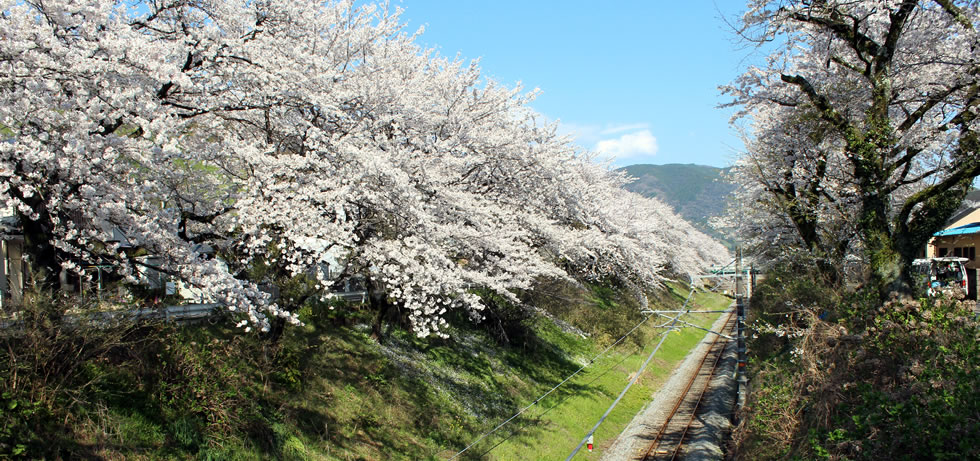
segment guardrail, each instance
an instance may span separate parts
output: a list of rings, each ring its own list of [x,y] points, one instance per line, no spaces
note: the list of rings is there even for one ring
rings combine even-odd
[[[209,318],[220,310],[221,305],[216,303],[175,305],[155,308],[148,307],[126,310],[110,310],[80,313],[66,313],[63,318],[66,324],[71,325],[85,322],[97,326],[107,326],[123,322],[130,322],[160,319],[170,322],[187,322]],[[349,302],[358,303],[368,302],[368,291],[354,291],[352,292],[336,292],[332,294]],[[24,321],[14,318],[0,318],[0,330],[19,327]]]
[[[333,295],[341,298],[347,301],[352,302],[358,302],[363,303],[367,302],[368,298],[368,291],[353,291],[351,292],[334,292]]]
[[[107,327],[116,324],[159,319],[180,322],[205,319],[213,315],[219,308],[220,304],[190,304],[175,306],[167,306],[156,308],[142,308],[126,310],[109,310],[89,312],[67,313],[62,317],[64,324],[69,326],[82,324],[86,324],[98,327]],[[18,328],[23,324],[23,320],[12,318],[0,319],[0,330]]]

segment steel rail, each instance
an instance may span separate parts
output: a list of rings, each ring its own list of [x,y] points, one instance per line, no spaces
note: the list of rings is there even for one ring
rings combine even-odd
[[[710,346],[702,358],[696,372],[692,374],[683,391],[668,414],[649,447],[640,460],[648,460],[653,459],[654,452],[658,447],[680,408],[685,402],[689,402],[688,398],[691,388],[701,375],[708,358],[716,349],[719,338],[728,336],[722,335],[715,335]],[[704,387],[700,391],[685,425],[669,459],[674,460],[678,455],[688,431],[694,419],[704,395],[710,384],[724,351],[723,346],[716,356]],[[731,330],[734,325],[734,313],[730,312],[722,331]]]
[[[724,354],[725,347],[722,346],[715,357],[710,371],[707,375],[705,384],[701,389],[695,402],[692,410],[679,438],[678,442],[670,459],[676,461],[681,448],[694,421],[702,401],[710,386],[711,381],[714,377],[718,366]],[[726,322],[725,328],[730,330],[733,325],[730,317]],[[712,346],[713,349],[719,338],[715,336],[715,340]],[[712,352],[709,350],[708,356]]]

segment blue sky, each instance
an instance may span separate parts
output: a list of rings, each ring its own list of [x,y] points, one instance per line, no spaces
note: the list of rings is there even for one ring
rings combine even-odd
[[[728,123],[732,111],[715,108],[725,100],[716,87],[734,79],[758,55],[735,42],[733,33],[721,18],[736,19],[744,4],[736,0],[646,1],[522,1],[504,0],[478,1],[392,0],[391,6],[404,9],[402,20],[410,31],[426,26],[420,42],[449,57],[458,54],[467,60],[478,58],[484,75],[513,88],[519,81],[527,91],[538,87],[542,91],[532,107],[550,120],[560,120],[562,131],[574,134],[580,146],[611,156],[617,166],[641,163],[694,163],[721,167],[729,165],[743,144]]]

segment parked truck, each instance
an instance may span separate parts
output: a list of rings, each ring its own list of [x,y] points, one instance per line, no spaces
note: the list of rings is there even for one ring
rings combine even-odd
[[[954,287],[961,290],[966,295],[968,288],[967,270],[964,264],[968,259],[960,257],[936,257],[917,259],[913,261],[913,276],[917,292],[930,296],[936,296],[940,288]]]

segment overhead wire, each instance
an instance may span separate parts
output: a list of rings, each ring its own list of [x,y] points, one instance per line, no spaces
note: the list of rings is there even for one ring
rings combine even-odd
[[[640,368],[615,400],[592,428],[575,448],[572,452],[565,460],[570,461],[574,456],[588,440],[617,405],[621,400],[625,394],[637,380],[667,338],[669,332],[673,330],[676,322],[679,317],[685,313],[681,312],[676,315],[671,323],[670,329],[662,333],[660,340],[657,345],[649,355]]]
[[[580,387],[587,388],[602,378],[608,373],[616,369],[626,361],[629,360],[630,356],[625,355],[615,363],[604,367],[603,371],[599,372],[587,382],[580,384]],[[510,429],[510,434],[501,438],[498,442],[481,453],[479,456],[480,460],[500,445],[504,443],[519,432],[525,428],[530,421],[522,423],[518,422],[513,423],[518,426]],[[544,409],[541,413],[535,415],[534,418],[539,419],[543,417],[562,404],[574,395],[573,393],[567,393],[556,397],[556,402],[549,407],[545,408],[545,402],[540,403]],[[667,324],[651,327],[657,329],[667,327]]]
[[[596,355],[584,365],[549,390],[521,409],[516,413],[499,424],[492,429],[482,434],[471,443],[448,459],[447,461],[452,461],[484,439],[494,433],[548,396],[592,364],[614,347],[623,341],[653,316],[649,315],[637,324],[625,334],[601,352]],[[654,328],[665,328],[671,322],[665,322],[664,324],[655,326]],[[694,289],[685,301],[684,305],[685,307],[693,294]]]
[[[735,338],[731,336],[706,328],[697,325],[686,321],[677,319],[675,321],[683,324],[687,326],[707,332],[730,340],[734,340]],[[667,315],[661,311],[654,311],[651,313],[668,318],[672,318],[668,315]],[[721,313],[730,313],[734,310],[729,309],[722,311],[715,311]]]
[[[658,343],[626,386],[592,428],[585,436],[566,459],[566,461],[570,461],[586,443],[621,400],[627,392],[638,379],[649,363],[668,337],[668,333],[675,329],[680,317],[690,311],[685,310],[693,295],[696,289],[692,282],[691,290],[680,311],[676,311],[676,315],[669,322],[670,325],[667,330],[661,333],[661,337]],[[688,322],[679,321],[687,324]],[[651,311],[653,314],[657,311]]]
[[[448,461],[454,460],[477,444],[509,423],[554,392],[593,363],[627,338],[636,330],[654,316],[649,314],[615,342],[593,357],[589,361],[556,385],[511,416],[490,430],[485,432],[464,448],[446,460]],[[680,310],[676,311],[677,316],[672,319],[654,327],[655,328],[670,328],[660,335],[663,337],[631,381],[596,425],[596,428],[604,419],[642,372],[666,338],[666,333],[675,329],[674,325],[680,316],[692,312],[685,309],[691,300],[696,289],[692,282],[691,289]],[[586,436],[569,458],[577,452],[588,437]]]
[[[481,459],[509,439],[525,428],[526,424],[511,429],[509,435],[500,439],[497,443],[493,445],[478,455]],[[607,367],[590,381],[582,384],[583,387],[589,387],[608,373],[618,367],[631,357],[625,356],[617,362]],[[535,416],[539,419],[565,402],[571,396],[570,394],[560,398],[549,408],[547,408],[541,413]],[[650,327],[656,329],[666,328],[671,324],[670,319],[664,323]],[[689,313],[694,311],[677,311]]]

